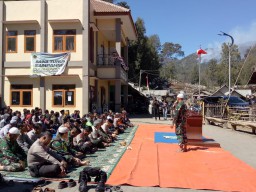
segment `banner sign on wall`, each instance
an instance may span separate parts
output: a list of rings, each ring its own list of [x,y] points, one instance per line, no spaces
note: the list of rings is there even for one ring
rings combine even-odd
[[[31,56],[31,75],[46,76],[59,75],[63,73],[64,72],[67,65],[68,61],[70,57],[70,53],[51,54],[47,53],[32,53]]]

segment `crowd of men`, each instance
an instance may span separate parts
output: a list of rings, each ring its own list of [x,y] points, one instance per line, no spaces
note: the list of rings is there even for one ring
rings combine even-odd
[[[80,111],[76,110],[70,115],[68,110],[62,110],[59,112],[45,110],[44,113],[39,107],[31,110],[24,109],[22,113],[19,111],[13,111],[9,106],[1,111],[0,120],[0,171],[22,171],[27,167],[32,177],[61,177],[66,175],[68,169],[74,167],[88,165],[90,162],[86,158],[86,154],[94,153],[100,148],[109,147],[111,142],[115,142],[119,134],[123,133],[126,129],[133,126],[128,118],[125,109],[120,113],[114,113],[110,110],[109,112],[100,115],[96,113],[89,113],[80,117]]]

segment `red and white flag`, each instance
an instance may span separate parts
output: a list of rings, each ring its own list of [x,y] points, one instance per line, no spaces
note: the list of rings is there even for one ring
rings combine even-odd
[[[199,55],[203,54],[207,54],[208,53],[204,50],[200,48],[200,49],[197,50],[197,54]]]

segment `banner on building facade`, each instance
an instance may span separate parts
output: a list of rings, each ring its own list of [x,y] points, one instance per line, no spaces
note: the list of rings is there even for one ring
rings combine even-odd
[[[32,53],[31,56],[31,70],[32,76],[46,76],[59,75],[63,73],[68,63],[68,61],[70,57],[70,53],[51,54],[47,53]]]

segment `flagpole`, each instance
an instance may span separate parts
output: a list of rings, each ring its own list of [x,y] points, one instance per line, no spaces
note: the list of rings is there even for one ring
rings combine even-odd
[[[149,87],[148,74],[146,77],[147,84],[148,94],[149,92]]]
[[[197,50],[197,53],[199,57],[199,87],[198,86],[199,92],[199,100],[200,98],[200,81],[201,77],[200,79],[201,74],[200,73],[201,73],[200,70],[201,65],[200,67],[201,63],[201,55],[203,54],[207,54],[207,52],[202,49],[201,50],[201,45],[199,50]]]
[[[199,56],[199,100],[200,98],[200,72],[201,58],[201,53]]]

